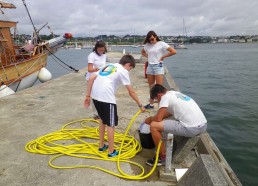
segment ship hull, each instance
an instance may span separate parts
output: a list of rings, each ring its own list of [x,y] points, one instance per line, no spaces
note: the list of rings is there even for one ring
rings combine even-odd
[[[37,56],[35,56],[27,60],[21,61],[23,62],[18,62],[15,64],[10,65],[5,67],[6,68],[0,68],[0,73],[1,81],[15,92],[28,88],[34,85],[38,78],[38,74],[41,68],[45,67],[47,64],[47,59],[48,53],[44,53]]]

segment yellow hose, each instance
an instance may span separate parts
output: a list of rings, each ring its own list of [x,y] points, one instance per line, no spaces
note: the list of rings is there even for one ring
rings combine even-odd
[[[113,158],[108,158],[107,152],[98,153],[99,143],[88,142],[84,140],[91,139],[95,139],[97,142],[99,139],[99,132],[98,127],[90,127],[84,124],[88,122],[93,122],[98,123],[98,120],[88,119],[83,119],[70,122],[64,125],[62,129],[40,137],[34,140],[27,143],[25,147],[26,151],[33,153],[49,155],[56,155],[50,159],[48,163],[51,167],[59,169],[87,168],[97,169],[115,176],[126,179],[139,180],[144,179],[150,176],[154,171],[156,167],[158,160],[159,150],[160,152],[161,140],[157,149],[155,164],[151,170],[148,174],[144,175],[144,168],[139,164],[135,162],[129,160],[142,150],[142,148],[138,141],[132,136],[128,135],[130,129],[135,120],[141,112],[140,109],[134,116],[130,122],[125,133],[123,134],[115,132],[114,143],[115,148],[118,149],[119,147],[119,155]],[[112,161],[117,162],[117,167],[120,174],[116,173],[100,167],[88,165],[80,165],[58,166],[53,164],[54,160],[63,156],[73,156],[71,157],[90,159],[106,161]],[[120,162],[127,163],[131,164],[138,167],[141,171],[141,173],[137,175],[131,175],[127,174],[122,171],[120,166]],[[82,128],[68,127],[79,123]],[[74,144],[61,144],[66,142],[73,142],[76,141],[81,142]],[[105,135],[105,140],[107,140],[107,135]]]

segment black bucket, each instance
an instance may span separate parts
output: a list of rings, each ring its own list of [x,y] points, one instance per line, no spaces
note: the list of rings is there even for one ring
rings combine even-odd
[[[141,131],[139,129],[138,132],[142,148],[148,149],[152,149],[155,148],[155,145],[152,138],[151,133],[147,134],[139,132]]]

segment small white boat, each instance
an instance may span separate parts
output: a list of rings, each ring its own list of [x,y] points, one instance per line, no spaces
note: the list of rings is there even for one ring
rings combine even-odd
[[[187,46],[182,43],[178,43],[180,44],[174,44],[174,48],[177,49],[187,49]]]
[[[187,37],[187,33],[184,18],[183,21],[183,37],[181,43],[175,43],[174,46],[175,49],[187,49],[187,47],[184,43],[184,42]]]
[[[134,48],[138,48],[140,46],[136,45],[133,45],[130,47]]]

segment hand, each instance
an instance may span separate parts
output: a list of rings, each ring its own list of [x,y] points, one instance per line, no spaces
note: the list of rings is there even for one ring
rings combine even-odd
[[[142,112],[145,112],[146,110],[143,106],[140,108]]]
[[[98,72],[99,70],[99,68],[95,68],[94,71],[94,72]]]
[[[145,119],[145,123],[149,125],[150,125],[151,121],[152,121],[151,117],[152,116],[148,117]]]
[[[90,97],[86,97],[84,101],[84,107],[87,108],[90,106]]]

